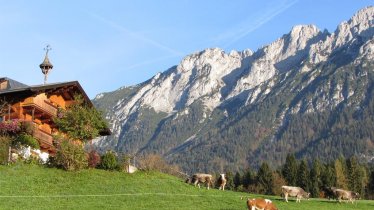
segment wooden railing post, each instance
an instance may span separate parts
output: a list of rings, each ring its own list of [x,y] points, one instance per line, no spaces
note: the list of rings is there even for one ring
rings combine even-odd
[[[8,149],[8,160],[7,164],[9,164],[11,161],[11,146],[9,146]]]
[[[11,107],[12,106],[8,105],[8,120],[10,120]]]

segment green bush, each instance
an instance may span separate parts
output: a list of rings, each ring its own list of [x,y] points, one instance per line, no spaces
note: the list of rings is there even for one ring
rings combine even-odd
[[[90,107],[85,104],[83,99],[81,95],[75,95],[74,98],[76,102],[70,106],[67,110],[60,109],[56,117],[53,118],[54,123],[56,124],[60,131],[64,132],[73,139],[78,139],[84,142],[91,140],[96,137],[100,136],[100,132],[105,130],[108,126],[107,127],[107,123],[100,112],[93,107]]]
[[[33,148],[39,149],[39,143],[32,135],[24,133],[22,133],[18,135],[15,139],[15,143],[18,143],[22,145],[31,146],[29,147]]]
[[[118,165],[115,153],[112,151],[107,151],[101,158],[101,168],[107,170],[114,170],[118,168]]]
[[[82,145],[76,143],[69,139],[67,139],[60,137],[56,137],[57,146],[56,144],[57,151],[56,155],[54,159],[54,164],[59,167],[62,167],[63,169],[71,171],[72,170],[79,170],[85,168],[87,168],[88,164],[87,155],[84,150]]]
[[[20,128],[21,132],[32,135],[34,131],[34,125],[33,127],[32,123],[28,122],[22,122],[20,126]]]

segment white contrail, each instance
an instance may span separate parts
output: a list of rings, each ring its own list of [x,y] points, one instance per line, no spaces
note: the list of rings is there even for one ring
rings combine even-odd
[[[107,19],[96,14],[90,13],[92,12],[87,12],[87,14],[88,14],[96,19],[97,19],[108,25],[113,28],[128,35],[153,46],[163,50],[165,50],[170,53],[174,56],[179,56],[184,55],[184,53],[171,48],[161,43],[144,36],[144,35],[137,33],[131,31],[127,29],[121,25],[113,21]]]
[[[252,16],[248,18],[242,23],[240,24],[236,27],[237,29],[225,34],[220,34],[222,35],[218,36],[217,40],[222,39],[227,39],[231,40],[229,41],[225,44],[225,48],[236,42],[249,34],[263,25],[271,20],[278,15],[282,13],[289,8],[298,2],[298,0],[294,0],[290,1],[287,0],[283,2],[280,5],[275,3],[274,7],[269,8],[265,11],[260,11],[261,13],[262,14],[255,18]]]

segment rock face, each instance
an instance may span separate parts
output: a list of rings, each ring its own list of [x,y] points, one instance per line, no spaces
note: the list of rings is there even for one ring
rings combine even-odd
[[[331,152],[315,150],[330,142],[330,146],[340,144],[333,132],[346,126],[338,127],[333,120],[350,108],[358,113],[345,113],[358,125],[364,119],[356,117],[372,108],[367,106],[371,103],[374,48],[374,7],[368,7],[359,11],[349,20],[340,24],[334,33],[322,32],[314,25],[304,25],[294,26],[291,31],[272,43],[254,52],[247,50],[240,52],[234,51],[227,53],[218,48],[212,48],[186,56],[179,64],[139,85],[121,88],[114,92],[101,94],[93,101],[97,107],[106,110],[106,116],[112,126],[113,136],[96,139],[94,143],[99,151],[112,149],[118,152],[139,154],[146,153],[157,153],[164,156],[169,162],[178,164],[188,172],[196,169],[216,170],[226,166],[234,170],[250,165],[255,166],[262,160],[272,161],[272,165],[278,165],[289,152],[295,153],[300,157],[311,157],[318,155],[327,159]],[[364,149],[365,144],[374,144],[373,140],[362,137],[356,141],[356,151],[349,150],[343,145],[335,154],[358,155],[368,158],[374,155],[372,151]],[[266,151],[273,151],[272,156]]]

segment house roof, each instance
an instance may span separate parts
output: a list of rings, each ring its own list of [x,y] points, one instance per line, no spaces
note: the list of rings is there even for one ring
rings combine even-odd
[[[2,77],[2,79],[0,76],[0,84],[6,81],[7,81],[7,85],[4,90],[15,89],[20,88],[24,88],[28,87],[28,86],[22,83],[11,79],[6,77]],[[0,92],[4,91],[0,89]]]
[[[93,106],[92,102],[91,101],[81,86],[78,81],[63,82],[59,83],[54,83],[41,85],[37,85],[29,86],[14,80],[4,77],[5,78],[0,78],[0,83],[6,81],[8,81],[8,87],[4,89],[0,90],[0,96],[6,96],[16,94],[21,94],[22,96],[26,95],[30,95],[30,96],[38,94],[42,92],[50,93],[54,93],[58,92],[62,94],[63,90],[66,90],[66,92],[79,93],[83,96],[85,101],[89,106]],[[64,97],[68,99],[70,99],[74,96],[65,94]]]
[[[81,86],[78,81],[71,81],[69,82],[55,83],[43,85],[40,85],[30,86],[30,90],[34,92],[51,92],[49,93],[61,92],[61,90],[68,89],[72,90],[75,92],[79,92],[84,97],[85,101],[88,105],[92,107],[93,105],[91,101]]]

